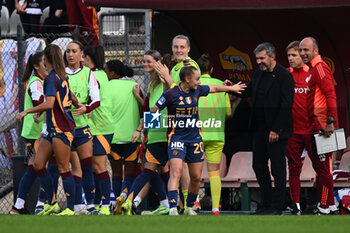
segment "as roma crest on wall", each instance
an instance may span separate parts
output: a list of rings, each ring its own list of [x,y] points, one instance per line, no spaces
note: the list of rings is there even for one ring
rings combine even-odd
[[[237,81],[241,81],[246,82],[250,81],[253,70],[252,63],[248,54],[240,51],[238,49],[231,47],[233,46],[228,46],[223,52],[219,53],[219,58],[223,69],[229,79],[233,79]]]

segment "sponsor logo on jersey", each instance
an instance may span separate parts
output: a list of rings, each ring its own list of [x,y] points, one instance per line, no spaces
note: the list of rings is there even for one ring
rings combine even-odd
[[[306,83],[308,83],[309,82],[311,78],[311,74],[305,79]]]
[[[159,105],[163,105],[165,103],[166,99],[162,96],[158,101],[158,103]]]
[[[305,87],[307,88],[295,88],[295,94],[307,94],[308,91],[310,91],[309,87]]]
[[[184,149],[184,144],[183,142],[175,141],[176,142],[171,142],[170,147],[173,149],[184,150],[182,149]],[[176,150],[172,151],[174,152],[172,153],[175,155],[174,153],[175,153],[174,151],[176,151]],[[178,154],[178,151],[177,152]]]
[[[180,100],[179,105],[184,105],[183,98],[183,96],[180,96],[179,99]]]

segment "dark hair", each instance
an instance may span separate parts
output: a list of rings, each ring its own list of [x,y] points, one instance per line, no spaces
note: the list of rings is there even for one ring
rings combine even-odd
[[[289,44],[286,48],[286,52],[287,52],[291,49],[299,50],[299,47],[300,41],[293,41],[290,43]]]
[[[62,80],[65,80],[66,76],[65,69],[64,61],[63,59],[62,52],[59,46],[52,44],[50,44],[45,48],[44,53],[48,62],[50,63],[57,74]]]
[[[104,48],[100,45],[95,45],[93,46],[86,46],[84,49],[84,55],[90,57],[95,67],[100,70],[104,68],[105,59]]]
[[[83,51],[84,49],[84,47],[82,43],[76,40],[74,40],[70,42],[69,41],[68,45],[73,43],[78,45],[80,50]]]
[[[132,77],[134,73],[133,69],[125,65],[119,60],[115,59],[117,60],[111,60],[106,63],[106,65],[110,71],[116,72],[114,73],[118,75],[118,76],[123,77],[127,76],[128,77]]]
[[[181,82],[185,82],[186,81],[186,77],[191,77],[189,76],[193,75],[193,74],[195,70],[196,72],[197,68],[191,65],[189,60],[184,60],[183,63],[184,65],[182,69],[181,69],[179,74]]]
[[[35,65],[39,66],[41,61],[44,54],[43,52],[38,52],[34,54],[29,55],[28,62],[27,62],[25,70],[23,75],[22,80],[23,83],[27,82],[32,74],[33,71],[35,70],[34,65]]]
[[[65,66],[68,66],[68,62],[67,58],[66,49],[63,53],[63,58]]]
[[[268,42],[265,42],[260,44],[255,48],[254,53],[255,55],[260,52],[265,50],[267,54],[267,55],[271,57],[273,55],[277,56],[276,55],[275,47],[272,44]]]
[[[169,71],[173,69],[172,68],[177,64],[177,62],[173,56],[169,53],[165,53],[167,54],[164,54],[162,59],[161,62],[163,64],[167,66],[169,70]]]
[[[213,66],[212,65],[209,54],[202,54],[200,58],[197,61],[197,62],[202,74],[209,74]]]

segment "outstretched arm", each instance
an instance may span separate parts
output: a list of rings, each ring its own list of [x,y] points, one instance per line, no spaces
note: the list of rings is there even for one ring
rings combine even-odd
[[[57,97],[53,96],[47,96],[46,99],[46,101],[41,104],[35,107],[31,108],[30,108],[22,112],[17,115],[16,120],[17,122],[21,122],[21,119],[25,116],[30,113],[36,113],[45,111],[53,108],[54,106],[55,98]]]
[[[232,86],[218,85],[209,85],[210,91],[209,91],[210,93],[223,92],[234,92],[238,94],[241,94],[244,89],[246,88],[246,84],[244,84],[240,82],[238,82],[238,83]]]

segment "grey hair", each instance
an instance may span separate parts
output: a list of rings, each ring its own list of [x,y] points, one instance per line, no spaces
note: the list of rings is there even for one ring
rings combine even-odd
[[[276,51],[274,46],[270,43],[269,42],[265,42],[260,44],[255,48],[254,53],[255,55],[260,52],[265,50],[268,56],[276,55]]]
[[[190,42],[189,37],[188,37],[184,35],[180,34],[180,35],[175,36],[172,41],[172,44],[174,44],[174,41],[177,39],[181,39],[185,40],[188,46],[190,47]]]

